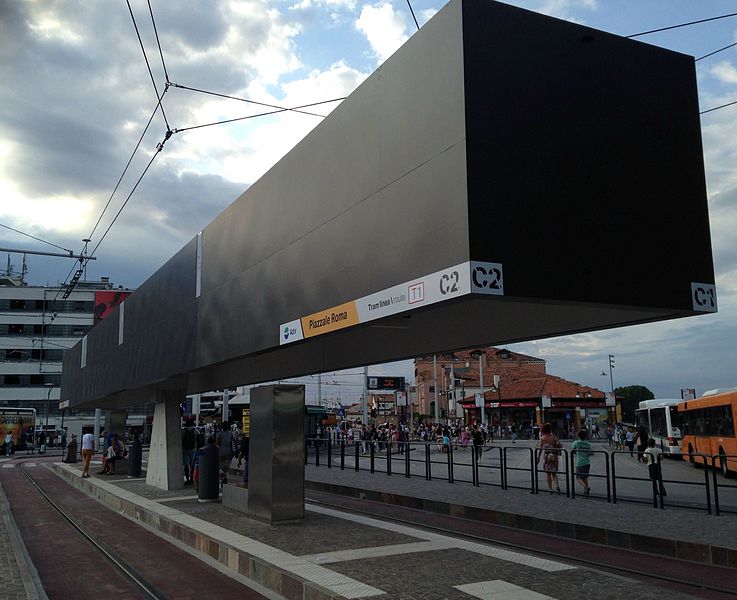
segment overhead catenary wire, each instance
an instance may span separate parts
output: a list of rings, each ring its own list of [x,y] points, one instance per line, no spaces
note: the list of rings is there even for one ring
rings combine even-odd
[[[93,236],[120,185],[127,172],[129,167],[139,148],[144,137],[147,132],[158,109],[158,103],[152,113],[143,131],[116,184],[108,200],[91,232],[87,237],[88,239],[92,239]]]
[[[416,17],[414,11],[410,2],[410,0],[406,0],[413,19],[415,23],[418,30],[420,29],[420,27]]]
[[[181,128],[177,128],[172,131],[172,133],[180,133],[186,131],[217,125],[225,124],[244,120],[286,112],[292,110],[315,106],[343,100],[345,98],[339,98],[306,104],[291,108],[282,108],[252,115],[203,124]]]
[[[289,108],[253,100],[211,91],[204,90],[188,86],[175,83],[170,83],[170,86],[177,88],[196,92],[223,98],[235,100],[256,105],[282,110],[300,113],[323,118],[326,116],[319,114],[301,110],[298,108]],[[327,102],[344,100],[346,98],[338,98]]]
[[[130,0],[126,0],[129,11],[144,58],[152,84],[154,88],[158,103],[160,109],[168,131],[170,128],[162,102],[163,97],[169,88],[165,86],[164,90],[160,95],[154,78],[144,45],[142,41],[132,8],[130,4]]]
[[[66,252],[71,255],[73,255],[73,251],[43,239],[14,228],[4,224],[0,223],[0,227],[7,229],[14,232],[49,245],[62,250]]]
[[[660,32],[694,25],[726,18],[737,16],[737,12],[731,13],[683,23],[641,32],[625,36],[628,38],[632,38],[651,34]]]
[[[737,46],[737,42],[735,42],[718,49],[695,59],[695,62],[702,60],[724,51],[733,47]]]
[[[737,100],[736,100],[714,107],[710,108],[706,110],[700,112],[699,114],[702,115],[716,111],[730,106],[737,105]]]
[[[163,148],[165,142],[170,136],[171,132],[167,132],[167,136],[163,142],[159,143],[156,152],[154,152],[150,160],[136,182],[120,208],[111,222],[103,234],[97,242],[89,256],[94,256],[97,250],[117,220],[150,167]]]
[[[169,83],[169,78],[168,73],[164,59],[159,37],[158,32],[155,21],[150,0],[148,0],[148,6],[152,24],[155,35],[158,48],[161,60],[166,82]]]

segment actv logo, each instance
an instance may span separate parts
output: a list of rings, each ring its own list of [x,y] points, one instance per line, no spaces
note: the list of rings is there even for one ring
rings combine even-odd
[[[296,328],[290,328],[289,326],[285,326],[283,331],[283,335],[284,339],[285,340],[289,339],[290,336],[294,336],[297,333]]]

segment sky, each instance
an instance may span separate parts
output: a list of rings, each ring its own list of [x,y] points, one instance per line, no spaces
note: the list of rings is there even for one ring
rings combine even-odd
[[[135,289],[306,135],[339,103],[329,102],[304,109],[316,115],[288,112],[243,119],[276,109],[243,100],[281,107],[293,107],[345,97],[417,30],[407,0],[368,2],[357,0],[128,0],[0,0],[0,225],[0,247],[51,252],[80,251],[86,238],[97,259],[88,263],[87,278],[110,277],[115,284]],[[510,345],[509,349],[546,359],[549,373],[609,391],[608,355],[614,355],[614,386],[645,385],[661,398],[679,397],[681,388],[695,388],[698,395],[709,389],[737,386],[737,104],[702,115],[702,130],[719,310],[718,314]],[[737,11],[734,0],[515,0],[511,4],[624,36]],[[737,16],[638,37],[641,41],[699,57],[737,42]],[[701,111],[737,100],[737,46],[696,62]],[[72,259],[28,256],[28,283],[38,285],[63,283],[77,264]],[[420,27],[442,7],[443,2],[416,0],[410,3]],[[371,367],[371,374],[414,376],[410,361]],[[154,109],[167,77],[171,83],[161,100],[166,118]],[[9,254],[13,270],[21,269],[21,254]],[[342,388],[348,398],[360,392],[358,383]],[[12,231],[9,227],[53,244],[58,248]],[[355,380],[354,370],[333,382]],[[8,252],[0,252],[1,268],[6,269]],[[233,118],[232,123],[197,127]],[[176,132],[165,140],[167,128]]]

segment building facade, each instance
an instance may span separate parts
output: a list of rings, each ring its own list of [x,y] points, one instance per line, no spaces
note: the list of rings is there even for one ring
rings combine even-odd
[[[77,343],[90,329],[96,321],[104,317],[116,301],[125,297],[130,291],[115,288],[106,277],[96,281],[79,281],[67,298],[63,300],[64,288],[57,286],[29,286],[16,277],[3,274],[0,278],[0,406],[36,408],[38,424],[44,424],[47,416],[55,423],[60,414],[59,405],[62,359],[66,351]]]
[[[482,404],[489,424],[502,429],[514,425],[524,428],[550,421],[558,435],[566,436],[581,427],[619,420],[612,399],[600,390],[548,374],[544,360],[498,348],[490,347],[477,350],[445,353],[416,358],[415,371],[419,411],[433,418],[435,414],[435,403],[438,402],[438,413],[441,419],[459,419],[468,423],[482,420]]]

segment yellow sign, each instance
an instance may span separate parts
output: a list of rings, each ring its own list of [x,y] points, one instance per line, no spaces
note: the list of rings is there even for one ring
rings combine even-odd
[[[250,408],[244,408],[242,412],[242,433],[246,436],[250,436]]]
[[[318,312],[301,319],[302,328],[304,337],[307,338],[359,324],[359,320],[355,301],[351,301],[335,307]]]

